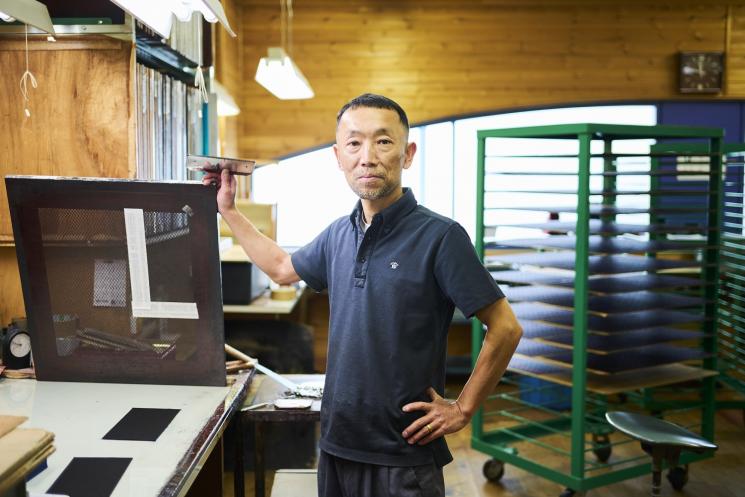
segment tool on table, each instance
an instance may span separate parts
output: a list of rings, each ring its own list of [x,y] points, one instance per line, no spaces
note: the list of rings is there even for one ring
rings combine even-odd
[[[312,399],[302,398],[279,398],[274,401],[274,407],[277,409],[292,409],[290,410],[309,409],[312,405]]]
[[[187,169],[191,171],[218,172],[225,169],[229,170],[231,174],[247,176],[252,174],[255,166],[255,161],[246,159],[241,159],[189,154],[187,157]]]
[[[225,343],[225,350],[229,355],[242,360],[248,363],[274,380],[286,387],[293,396],[304,397],[321,398],[323,393],[323,385],[318,382],[307,382],[299,385],[266,367],[260,364],[258,360],[249,356],[229,345]]]
[[[261,402],[263,403],[259,403],[248,406],[241,409],[242,412],[254,410],[259,409],[265,407],[269,405],[269,402]]]

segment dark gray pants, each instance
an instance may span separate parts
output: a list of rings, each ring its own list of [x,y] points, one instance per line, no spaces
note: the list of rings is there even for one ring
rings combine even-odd
[[[321,451],[318,466],[318,497],[444,497],[444,482],[442,469],[434,464],[421,466],[399,467],[383,466],[351,461],[339,458]]]

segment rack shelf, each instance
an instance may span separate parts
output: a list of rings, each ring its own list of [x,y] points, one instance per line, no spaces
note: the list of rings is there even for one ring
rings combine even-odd
[[[589,392],[602,395],[613,395],[639,389],[651,388],[717,376],[718,372],[680,364],[670,364],[661,366],[633,371],[627,373],[612,375],[595,375],[588,372],[587,379],[587,388]],[[568,387],[573,387],[571,370],[558,366],[528,359],[516,358],[511,364],[511,369],[522,374]]]
[[[696,251],[705,247],[705,241],[690,241],[684,242],[645,240],[641,241],[632,239],[616,237],[612,238],[593,235],[589,237],[588,244],[589,253],[596,254],[648,253],[668,251]],[[504,247],[510,247],[540,249],[555,249],[574,250],[577,240],[575,236],[567,235],[557,235],[543,238],[501,240],[498,245]]]
[[[602,277],[597,277],[587,280],[587,288],[590,293],[610,294],[648,290],[667,290],[699,287],[706,284],[699,279],[680,276],[672,276],[646,273],[639,275],[614,275]],[[575,275],[552,272],[507,270],[503,271],[490,271],[497,283],[523,284],[532,284],[573,288],[575,283]]]
[[[473,448],[581,492],[642,473],[643,453],[623,461],[611,457],[610,429],[603,418],[609,395],[624,393],[631,411],[665,405],[666,415],[678,408],[700,411],[702,435],[713,437],[713,400],[717,358],[716,347],[718,260],[723,185],[721,171],[722,130],[709,128],[581,124],[479,131],[478,149],[476,249],[497,283],[501,285],[525,333],[508,368],[518,389],[509,396],[495,396],[519,404],[520,408],[477,413],[473,422]],[[677,151],[656,151],[624,140],[670,139],[702,139],[707,145],[696,154],[696,171],[676,167]],[[557,434],[570,441],[566,450],[559,450],[567,459],[568,474],[542,464],[508,445],[526,443],[547,448],[553,445],[538,438]],[[698,400],[681,399],[655,403],[655,390],[686,381],[698,381]],[[474,320],[472,350],[475,358],[483,338],[483,326]],[[730,259],[730,267],[741,272],[745,288],[745,260]],[[535,421],[527,412],[554,414],[553,420]],[[486,423],[496,423],[499,429],[486,431]],[[576,154],[555,154],[558,147]]]

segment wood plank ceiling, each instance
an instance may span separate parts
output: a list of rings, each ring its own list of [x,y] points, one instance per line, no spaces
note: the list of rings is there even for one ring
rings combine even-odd
[[[226,149],[242,156],[269,160],[332,142],[337,109],[352,97],[365,92],[383,93],[403,105],[413,124],[482,112],[580,103],[669,99],[742,98],[745,94],[745,4],[741,2],[668,1],[512,0],[295,0],[292,57],[309,80],[317,96],[305,101],[279,101],[253,80],[256,65],[269,46],[280,46],[280,0],[229,0],[224,2],[239,35],[237,41],[218,36],[216,65],[218,78],[229,88],[243,112],[237,117],[224,120]],[[677,91],[678,51],[727,51],[727,84],[722,94],[713,96],[682,95]]]

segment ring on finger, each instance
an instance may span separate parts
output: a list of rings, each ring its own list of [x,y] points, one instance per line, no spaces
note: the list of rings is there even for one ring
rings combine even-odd
[[[428,424],[424,427],[428,430],[428,434],[432,433],[433,430],[430,424]]]

